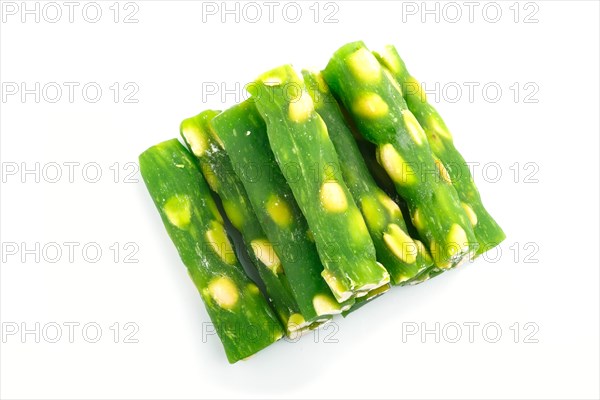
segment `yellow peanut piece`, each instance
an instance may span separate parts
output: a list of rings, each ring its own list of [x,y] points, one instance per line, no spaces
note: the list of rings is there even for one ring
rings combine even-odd
[[[411,137],[416,144],[420,146],[427,140],[423,129],[412,112],[408,110],[403,110],[402,113],[405,125]]]
[[[218,192],[219,186],[220,186],[219,181],[217,176],[207,163],[203,162],[200,163],[200,168],[202,172],[202,173],[210,187],[214,192]]]
[[[438,245],[436,241],[432,240],[430,243],[430,251],[433,258],[436,266],[443,269],[448,269],[451,265],[451,260],[447,258],[444,250]]]
[[[282,199],[276,195],[271,195],[266,203],[266,209],[268,213],[271,218],[278,226],[283,227],[288,227],[293,221],[293,217],[287,202]]]
[[[224,221],[223,217],[217,207],[215,202],[213,201],[209,201],[208,203],[208,207],[213,216],[216,220],[222,224],[224,223]]]
[[[275,274],[283,273],[281,262],[274,249],[272,245],[268,240],[264,239],[256,239],[251,242],[251,246],[254,253],[257,258]]]
[[[370,227],[379,231],[384,227],[386,221],[381,212],[379,206],[378,202],[373,198],[367,195],[361,199],[361,210],[367,223]]]
[[[186,229],[189,225],[191,221],[191,203],[189,197],[185,195],[174,195],[167,200],[164,205],[163,208],[165,214],[170,223],[180,229]]]
[[[341,312],[340,305],[335,299],[330,296],[323,294],[317,294],[313,299],[313,306],[318,316],[325,315],[329,315]]]
[[[395,278],[396,284],[402,283],[407,281],[413,278],[413,276],[407,275],[403,273],[399,273]]]
[[[282,81],[282,78],[277,76],[267,76],[265,77],[264,77],[260,80],[267,86],[277,86],[281,85]]]
[[[425,226],[422,214],[419,208],[416,208],[413,213],[411,219],[413,223],[413,225],[418,229],[416,230],[422,231],[425,227]]]
[[[411,238],[396,224],[389,224],[387,231],[383,236],[385,242],[388,247],[394,254],[394,255],[407,264],[415,263],[418,252],[417,246]]]
[[[434,161],[439,172],[440,176],[446,183],[451,184],[452,184],[452,182],[450,176],[448,172],[440,160],[436,158]]]
[[[340,302],[346,301],[352,296],[352,292],[345,289],[339,280],[338,280],[329,270],[325,269],[320,273],[328,285],[331,290],[336,294],[336,298],[338,298]],[[313,303],[314,306],[314,300]]]
[[[260,290],[257,285],[253,283],[249,283],[247,286],[248,291],[253,294],[256,295],[258,295],[260,292]]]
[[[347,62],[353,75],[357,78],[365,82],[371,83],[375,83],[379,81],[381,74],[381,66],[375,57],[365,48],[361,48],[348,57]]]
[[[232,265],[236,264],[237,260],[230,242],[227,236],[223,225],[217,221],[211,221],[211,228],[206,233],[206,239],[216,254],[226,263]]]
[[[427,140],[431,149],[434,154],[443,154],[446,149],[444,142],[440,136],[434,132],[428,132]]]
[[[434,132],[443,137],[449,140],[452,140],[452,136],[448,130],[443,126],[440,124],[438,120],[434,115],[430,115],[428,118],[427,123]]]
[[[291,332],[296,331],[300,329],[306,325],[306,321],[302,315],[298,313],[291,314],[287,322],[287,331]]]
[[[468,249],[468,239],[466,233],[463,228],[459,224],[453,223],[448,233],[447,237],[448,251],[449,255],[453,256],[456,254],[461,253],[464,249]]]
[[[290,101],[288,112],[288,116],[293,122],[300,123],[304,122],[309,119],[309,118],[314,111],[314,105],[311,97],[306,90],[302,90],[299,98],[295,98]]]
[[[420,101],[424,103],[427,102],[427,97],[425,92],[422,88],[421,84],[415,78],[411,76],[406,81],[405,85],[407,93],[407,95],[417,96],[420,100]]]
[[[392,50],[389,45],[384,47],[382,51],[379,54],[388,69],[395,74],[401,73],[401,66],[399,61]]]
[[[383,205],[389,213],[390,217],[395,218],[402,218],[402,213],[398,205],[387,195],[383,192],[378,192],[377,196],[379,200]]]
[[[348,206],[348,202],[345,193],[343,189],[339,183],[334,181],[328,181],[323,183],[320,190],[320,200],[321,204],[325,210],[329,212],[336,213],[344,212]]]
[[[324,93],[328,93],[329,92],[329,88],[325,81],[324,80],[321,73],[317,70],[315,70],[311,72],[313,72],[317,82],[318,88],[318,89]]]
[[[238,206],[234,203],[230,201],[223,200],[222,202],[224,210],[227,216],[233,225],[237,230],[241,230],[243,226],[244,222],[244,217]]]
[[[365,118],[370,118],[374,119],[383,117],[388,115],[389,108],[388,105],[378,94],[369,92],[361,95],[355,100],[352,106],[352,110],[357,114]]]
[[[239,290],[233,280],[225,276],[220,276],[222,277],[215,278],[209,283],[208,288],[210,295],[213,299],[221,308],[230,310],[235,306],[239,298]]]
[[[320,115],[318,113],[317,115],[317,119],[319,123],[319,132],[323,140],[329,140],[329,133],[326,125],[324,121]]]
[[[463,202],[461,205],[465,212],[469,220],[474,227],[477,224],[478,220],[477,216],[473,209],[467,204]]]
[[[181,128],[182,134],[189,145],[194,155],[201,157],[205,152],[208,148],[208,142],[206,137],[204,134],[196,124],[190,120],[183,120]]]
[[[388,143],[378,148],[378,157],[380,163],[394,182],[401,185],[413,185],[416,181],[416,175],[410,166],[404,160],[396,150],[393,145]]]
[[[366,292],[365,296],[366,296],[365,300],[370,300],[375,298],[383,294],[388,291],[391,287],[392,286],[388,283]]]
[[[365,244],[365,241],[370,240],[370,236],[365,221],[361,212],[356,208],[354,208],[348,217],[350,223],[351,229],[349,233],[354,243],[360,246]]]

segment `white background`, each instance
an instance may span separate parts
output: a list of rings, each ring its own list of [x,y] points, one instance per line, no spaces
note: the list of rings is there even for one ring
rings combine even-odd
[[[57,104],[28,94],[23,102],[19,93],[2,100],[0,113],[2,171],[1,230],[3,246],[18,244],[17,255],[4,251],[0,286],[2,327],[0,393],[3,398],[282,398],[286,397],[367,398],[599,398],[599,301],[598,214],[599,6],[597,2],[538,1],[531,6],[498,1],[502,14],[499,23],[488,22],[481,2],[469,23],[468,7],[458,1],[463,17],[455,23],[429,15],[424,23],[399,2],[337,1],[336,23],[324,23],[323,3],[317,24],[311,2],[303,3],[300,23],[286,22],[279,5],[270,24],[264,3],[260,23],[220,21],[220,14],[204,16],[201,2],[136,1],[138,23],[125,24],[123,6],[116,24],[110,2],[100,2],[103,13],[99,23],[86,23],[78,6],[71,24],[64,6],[62,20],[55,24],[6,14],[0,30],[0,81],[33,84],[79,82],[73,103],[69,103],[66,88]],[[495,168],[474,175],[487,207],[508,234],[499,261],[482,259],[416,287],[397,288],[319,335],[308,335],[296,343],[278,342],[246,362],[228,365],[216,335],[202,340],[203,324],[209,321],[199,296],[166,233],[142,183],[125,183],[124,166],[149,146],[178,135],[178,122],[207,108],[224,108],[235,103],[235,96],[206,95],[206,82],[244,85],[260,73],[280,64],[323,67],[332,53],[346,42],[361,39],[374,50],[388,42],[396,45],[414,76],[435,88],[435,82],[449,90],[436,104],[455,136],[456,145],[468,161],[498,165],[503,175],[495,183]],[[78,242],[72,263],[65,252],[57,263],[22,253],[22,243],[31,248],[36,244]],[[38,161],[41,169],[49,163],[79,162],[72,184],[63,165],[61,181],[50,183],[55,171],[46,167],[47,176],[21,175],[22,165],[32,169]],[[134,104],[122,102],[127,91],[121,91],[115,104],[111,84],[132,82],[140,88]],[[82,99],[81,86],[96,81],[104,91],[95,104]],[[97,263],[85,261],[80,250],[85,243],[97,243],[104,253]],[[103,174],[98,183],[86,183],[80,166],[97,162]],[[88,344],[80,328],[90,322],[103,328],[99,342]],[[483,98],[481,87],[488,82],[502,87],[502,97],[494,103]],[[434,329],[439,322],[441,335],[407,335],[407,328]],[[37,344],[34,333],[21,337],[22,328],[33,329],[37,323],[47,328]],[[125,343],[127,321],[139,327],[134,343]],[[137,244],[136,263],[125,263],[128,242]],[[487,322],[502,329],[501,339],[491,344],[495,331],[481,332]],[[464,81],[480,84],[471,103]],[[463,89],[462,98],[452,101],[454,81]],[[67,322],[80,323],[70,344]],[[64,327],[57,343],[48,342],[55,336],[54,323]],[[469,342],[467,322],[480,323]],[[525,16],[534,11],[538,23],[524,23]],[[456,323],[462,328],[462,337],[453,344]],[[120,334],[115,344],[114,326],[118,322]],[[446,19],[455,17],[454,10],[446,8]],[[514,82],[521,88],[515,102]],[[527,100],[533,86],[540,90]],[[115,162],[120,173],[115,184]],[[109,247],[117,242],[119,254]],[[6,333],[17,325],[19,333]],[[7,175],[17,165],[17,175]]]

